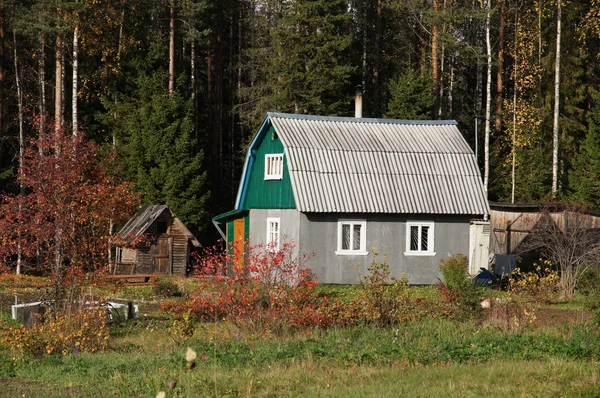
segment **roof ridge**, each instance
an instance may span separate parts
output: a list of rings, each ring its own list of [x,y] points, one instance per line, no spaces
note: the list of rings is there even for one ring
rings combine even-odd
[[[433,150],[425,151],[404,151],[382,148],[375,151],[373,149],[363,148],[339,148],[341,147],[327,148],[315,145],[313,146],[305,146],[289,144],[284,146],[287,148],[294,149],[317,150],[321,150],[331,152],[357,152],[380,153],[393,153],[411,155],[437,155],[441,154],[448,155],[466,155],[475,157],[473,151],[461,151],[455,150],[442,152]]]
[[[320,121],[340,122],[359,123],[399,124],[408,125],[457,125],[458,123],[454,120],[408,120],[379,118],[361,118],[332,116],[325,116],[301,114],[296,114],[272,112],[268,112],[267,114],[269,118],[281,118]]]

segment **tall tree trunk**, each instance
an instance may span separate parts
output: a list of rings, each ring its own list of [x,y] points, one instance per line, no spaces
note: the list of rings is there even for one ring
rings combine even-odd
[[[499,28],[498,49],[498,58],[497,63],[498,67],[497,72],[497,81],[496,88],[497,86],[496,101],[496,108],[495,129],[496,133],[500,133],[502,128],[503,97],[503,86],[504,52],[504,32],[505,26],[506,4],[506,0],[499,0],[500,2]]]
[[[39,103],[40,121],[38,130],[38,134],[41,136],[44,131],[46,127],[46,75],[45,70],[46,54],[45,49],[46,43],[44,34],[40,32],[39,36],[40,52],[38,59],[38,71],[39,99]]]
[[[486,8],[486,39],[487,61],[486,97],[485,122],[484,160],[484,189],[487,198],[488,193],[489,171],[489,149],[490,133],[491,101],[491,88],[492,66],[490,32],[490,20],[491,0],[486,0],[485,6]]]
[[[512,138],[511,181],[511,203],[515,203],[516,172],[516,118],[517,96],[517,73],[518,51],[518,46],[515,46],[514,65],[513,76],[513,109],[512,132]],[[517,9],[515,17],[515,37],[519,36],[518,35],[519,27]]]
[[[361,84],[364,90],[366,89],[367,73],[367,58],[368,54],[367,50],[368,46],[368,37],[367,33],[368,29],[367,22],[368,18],[367,17],[367,7],[363,5],[362,10],[362,22],[361,20],[362,28],[362,37],[361,42],[362,46],[361,57]]]
[[[553,196],[556,196],[558,189],[558,165],[559,161],[558,157],[559,151],[559,114],[560,98],[559,100],[560,92],[560,67],[561,45],[561,0],[557,0],[557,10],[556,47],[555,70],[554,93],[554,104],[553,127],[553,148],[552,171],[552,192]]]
[[[443,103],[444,83],[445,53],[445,46],[443,45],[441,46],[440,63],[440,69],[439,90],[438,97],[439,99],[438,104],[437,115],[441,118],[443,114]]]
[[[174,92],[175,82],[175,0],[170,0],[170,15],[169,54],[169,84],[168,88],[170,96],[173,96]]]
[[[382,0],[377,0],[376,12],[374,45],[373,68],[372,85],[373,83],[373,98],[374,112],[373,117],[381,117],[381,81],[380,76],[381,70],[381,52],[382,30]]]
[[[17,43],[16,38],[16,32],[13,31],[13,41],[15,76],[15,81],[17,92],[18,113],[19,133],[19,169],[18,173],[19,185],[19,196],[18,207],[19,221],[17,249],[17,259],[16,274],[21,274],[22,264],[21,228],[22,220],[22,214],[23,206],[22,201],[24,193],[24,187],[22,178],[24,153],[25,146],[24,142],[23,119],[23,98],[19,75]]]
[[[199,137],[199,102],[197,92],[197,82],[196,78],[197,74],[196,67],[196,43],[195,39],[192,39],[190,45],[190,67],[191,89],[191,97],[194,110],[194,130],[195,138],[198,139]]]
[[[72,133],[75,138],[78,134],[78,67],[78,53],[79,31],[79,22],[78,15],[75,15],[76,18],[73,35],[73,44],[72,85]],[[77,4],[80,0],[75,0]]]
[[[6,23],[5,18],[5,11],[4,0],[0,0],[0,137],[3,136],[4,128],[4,90],[5,72],[4,68],[5,56],[5,27]]]
[[[450,70],[450,77],[448,95],[448,113],[450,116],[450,118],[453,118],[453,99],[454,77],[454,57],[451,57]]]
[[[236,188],[235,183],[236,176],[234,172],[235,135],[235,112],[231,111],[235,106],[235,89],[236,71],[234,63],[235,63],[235,50],[237,47],[235,44],[235,34],[234,30],[235,22],[235,17],[237,14],[234,9],[230,14],[229,35],[229,88],[229,96],[230,100],[229,107],[230,113],[229,140],[228,169],[229,187],[228,194],[231,198],[235,197]],[[238,4],[237,6],[241,8]]]
[[[57,32],[56,40],[55,59],[55,132],[59,132],[63,125],[63,96],[64,90],[63,55],[63,41],[60,32]]]
[[[439,80],[438,49],[439,34],[438,31],[437,20],[431,28],[431,61],[432,73],[433,89],[435,100],[433,108],[433,118],[438,120],[439,93]],[[433,11],[436,16],[439,10],[439,0],[433,0]]]

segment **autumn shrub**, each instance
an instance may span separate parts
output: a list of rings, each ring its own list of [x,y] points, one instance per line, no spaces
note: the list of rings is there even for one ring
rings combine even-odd
[[[538,319],[536,314],[540,305],[550,303],[560,290],[560,278],[557,271],[552,269],[549,261],[541,260],[533,264],[533,270],[526,272],[517,267],[509,277],[509,285],[508,294],[504,297],[490,301],[490,310],[487,317],[488,323],[506,332],[520,333]]]
[[[220,251],[214,248],[207,249],[198,259],[196,275],[199,281],[198,287],[188,300],[182,303],[166,303],[162,308],[180,317],[188,313],[196,319],[204,321],[216,321],[224,319],[232,323],[242,332],[257,334],[271,333],[279,336],[296,328],[322,325],[325,318],[318,310],[325,299],[317,295],[314,289],[316,282],[311,269],[305,267],[305,263],[309,256],[296,254],[296,245],[292,242],[282,243],[280,249],[273,250],[262,245],[251,247],[246,254],[243,267],[238,267],[231,253]]]
[[[537,307],[530,302],[520,297],[509,294],[507,297],[491,300],[489,309],[486,318],[486,323],[499,329],[505,332],[514,333],[522,333],[527,327],[535,322],[537,318],[536,313]]]
[[[472,317],[481,314],[481,288],[474,283],[468,273],[468,258],[462,254],[458,253],[446,259],[440,259],[440,267],[444,280],[439,282],[438,287],[438,293],[446,302],[453,305],[455,310],[455,314],[460,317]]]
[[[82,309],[67,315],[62,313],[52,317],[48,317],[44,322],[34,324],[29,328],[23,327],[9,327],[3,334],[2,343],[24,353],[37,357],[52,354],[66,355],[70,353],[85,352],[94,352],[104,350],[108,347],[110,335],[107,326],[107,315],[105,309],[88,310]]]
[[[170,297],[177,296],[181,295],[178,285],[174,282],[170,280],[166,279],[158,279],[157,283],[153,287],[153,295],[161,297]]]
[[[362,289],[359,299],[359,306],[362,310],[362,316],[366,322],[379,326],[385,326],[412,319],[411,312],[412,305],[408,291],[408,282],[406,278],[397,279],[390,276],[390,269],[387,263],[387,256],[383,255],[381,261],[378,253],[373,251],[374,257],[368,269],[368,274],[359,276]]]
[[[371,325],[382,327],[430,318],[446,318],[452,313],[449,306],[443,303],[422,298],[415,298],[410,294],[407,279],[403,277],[399,279],[390,276],[390,270],[385,254],[380,258],[378,253],[373,250],[374,256],[365,276],[359,273],[360,289],[354,298],[343,300],[326,298],[320,305],[318,309],[322,325],[332,325],[346,327],[361,325]]]
[[[592,268],[588,268],[581,278],[578,291],[583,297],[583,300],[585,308],[592,311],[596,311],[600,310],[600,269],[594,267]]]
[[[520,268],[516,268],[509,277],[509,289],[512,295],[520,297],[523,300],[527,300],[535,304],[549,304],[557,295],[560,290],[560,277],[557,270],[552,269],[552,263],[547,260],[540,259],[539,262],[534,263],[534,270],[527,272],[523,272]]]
[[[18,275],[14,273],[7,273],[5,274],[0,274],[0,287],[5,288],[43,288],[49,286],[50,282],[47,277],[42,277],[27,275],[22,274]]]

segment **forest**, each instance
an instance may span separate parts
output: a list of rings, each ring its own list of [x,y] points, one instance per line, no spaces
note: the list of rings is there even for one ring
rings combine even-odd
[[[533,204],[552,197],[579,202],[590,208],[600,208],[600,7],[599,1],[515,0],[426,0],[0,0],[0,192],[7,200],[35,188],[35,182],[25,185],[18,171],[36,160],[30,149],[56,137],[51,131],[84,138],[100,150],[114,155],[111,175],[136,190],[142,202],[165,203],[203,240],[216,238],[208,219],[233,207],[246,146],[268,111],[341,116],[353,116],[355,87],[361,86],[364,94],[363,117],[409,119],[454,119],[476,153],[490,200]]]

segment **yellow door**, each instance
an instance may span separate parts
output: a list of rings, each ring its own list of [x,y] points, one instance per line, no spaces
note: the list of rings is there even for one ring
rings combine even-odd
[[[233,244],[234,272],[238,275],[243,272],[244,260],[244,218],[234,220],[234,239]]]

